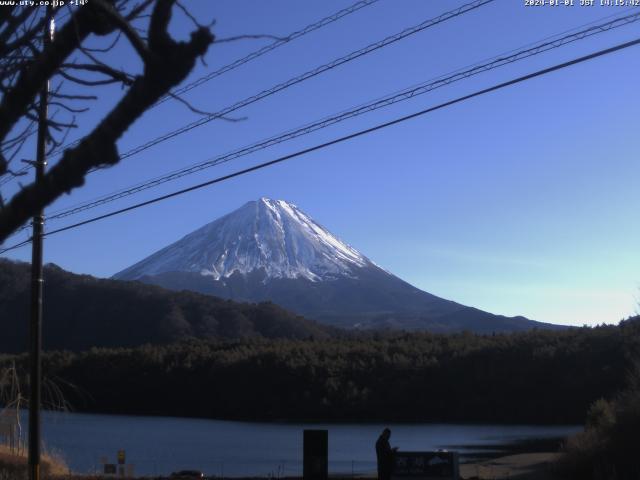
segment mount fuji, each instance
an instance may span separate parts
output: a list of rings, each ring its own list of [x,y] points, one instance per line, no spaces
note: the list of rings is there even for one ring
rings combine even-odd
[[[191,290],[234,300],[251,302],[270,301],[312,319],[335,326],[350,328],[391,328],[445,332],[468,330],[481,333],[525,330],[533,328],[559,328],[555,325],[537,322],[521,317],[508,317],[496,315],[450,301],[420,290],[386,271],[324,228],[293,204],[285,201],[262,198],[247,203],[238,209],[202,227],[117,274],[113,278],[121,280],[137,280],[175,290]]]

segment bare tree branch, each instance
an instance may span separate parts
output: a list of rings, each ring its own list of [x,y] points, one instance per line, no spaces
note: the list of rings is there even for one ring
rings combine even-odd
[[[245,121],[248,117],[228,117],[217,115],[216,113],[204,111],[199,109],[195,107],[189,102],[180,96],[169,91],[167,94],[187,107],[191,111],[197,114],[209,117],[215,115],[219,119],[231,122],[236,122]]]
[[[51,106],[56,106],[61,108],[71,113],[83,113],[89,110],[89,108],[88,107],[82,108],[73,108],[63,103],[55,101],[52,101],[48,103]]]
[[[186,77],[199,57],[205,54],[214,38],[208,29],[200,28],[192,32],[189,42],[175,42],[167,32],[174,0],[156,0],[149,25],[148,57],[145,62],[143,74],[137,77],[126,93],[114,108],[107,115],[77,146],[67,149],[60,160],[45,174],[42,182],[26,186],[10,200],[0,212],[0,242],[27,221],[35,210],[44,207],[62,195],[82,185],[86,174],[92,169],[116,164],[120,160],[115,143],[129,127],[152,105]],[[49,51],[44,52],[42,60],[49,68],[39,67],[40,76],[48,71],[51,76],[63,63],[62,53],[70,53],[71,46],[77,48],[78,42],[72,27],[66,28],[68,45],[61,40]],[[82,33],[89,30],[89,26],[84,26],[79,20],[78,25]],[[36,79],[32,79],[24,88],[23,98],[27,95],[28,88]],[[0,114],[0,128],[6,128]],[[5,96],[0,108],[5,107]],[[31,103],[23,99],[22,103],[26,105]],[[88,23],[92,18],[85,18]]]
[[[110,51],[115,47],[122,36],[122,33],[119,29],[116,34],[112,43],[103,48],[89,47],[83,47],[83,51],[87,52],[104,53]]]
[[[56,98],[74,100],[96,100],[98,97],[94,95],[75,95],[77,94],[71,95],[67,94],[55,93],[51,92],[49,96]]]
[[[137,18],[141,18],[141,14],[152,4],[154,0],[145,0],[141,2],[141,3],[134,7],[132,9],[125,17],[127,21],[131,21]]]
[[[204,25],[199,22],[189,11],[186,7],[185,8],[179,0],[175,2],[177,3],[176,4],[187,18],[189,19],[196,28],[203,28],[201,27],[211,28],[215,23],[215,19],[211,19],[213,20],[207,25]]]
[[[57,73],[64,78],[72,82],[80,85],[89,86],[95,86],[106,85],[120,82],[120,79],[112,78],[100,80],[89,80],[80,78],[74,75],[70,74],[63,70],[61,70]]]
[[[113,23],[127,38],[142,59],[146,62],[149,54],[149,52],[146,45],[135,30],[127,20],[111,5],[102,0],[92,0],[104,13]]]
[[[66,63],[61,65],[61,72],[67,73],[64,69],[80,70],[100,73],[109,77],[116,82],[120,82],[127,86],[132,84],[135,78],[125,72],[114,69],[104,64],[86,64]]]
[[[7,26],[0,35],[0,44],[4,45],[16,32],[20,26],[24,24],[28,17],[35,12],[31,9],[26,8],[16,17],[10,14],[6,18]],[[2,49],[2,53],[6,52]]]
[[[63,62],[91,32],[91,17],[92,7],[88,3],[85,8],[79,9],[73,14],[79,17],[79,35],[77,35],[74,27],[70,22],[65,25],[55,39],[46,49],[37,55],[33,62],[23,70],[12,89],[10,95],[4,94],[0,105],[0,140],[4,139],[23,114],[42,86],[59,68]],[[7,165],[4,159],[0,154],[0,176],[5,170]]]

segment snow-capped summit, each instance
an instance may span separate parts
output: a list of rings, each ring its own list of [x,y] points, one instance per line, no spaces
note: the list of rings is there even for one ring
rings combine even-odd
[[[206,225],[114,276],[120,279],[134,279],[171,271],[199,273],[219,280],[237,273],[246,274],[262,270],[268,278],[305,278],[312,281],[329,280],[339,277],[356,277],[357,268],[372,265],[366,257],[333,235],[292,203],[282,200],[274,200],[264,197],[256,201],[251,201],[227,215]]]
[[[270,301],[313,320],[348,328],[397,328],[446,332],[468,330],[485,333],[489,332],[523,330],[546,325],[520,317],[511,318],[491,314],[438,297],[413,286],[381,268],[328,231],[293,204],[285,201],[262,198],[247,203],[235,211],[208,224],[115,275],[116,280],[138,280],[174,290],[189,290],[232,300],[247,302]]]

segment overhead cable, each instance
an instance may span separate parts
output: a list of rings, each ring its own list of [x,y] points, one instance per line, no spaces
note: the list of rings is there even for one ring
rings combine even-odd
[[[449,74],[362,105],[275,136],[190,166],[117,191],[87,202],[49,214],[47,220],[56,220],[88,210],[186,176],[233,160],[316,131],[355,117],[425,94],[436,89],[481,73],[543,53],[600,33],[640,20],[640,12],[591,27],[557,39],[536,44],[531,47],[516,51],[508,55],[496,57],[485,63]]]
[[[120,155],[121,159],[128,158],[152,147],[217,119],[223,118],[233,112],[271,96],[300,83],[315,77],[340,66],[429,28],[478,8],[496,0],[475,0],[471,2],[432,18],[412,27],[407,28],[396,34],[387,37],[313,69],[282,82],[213,113],[205,116],[188,124],[150,140],[127,151]],[[57,153],[69,147],[65,145],[53,153]],[[92,172],[100,169],[96,168]]]
[[[380,0],[360,0],[345,8],[323,18],[307,26],[260,48],[193,81],[188,84],[174,90],[160,99],[153,105],[149,108],[153,108],[175,97],[183,94],[211,80],[231,71],[264,55],[269,52],[289,43],[314,31],[331,24],[342,18],[347,16],[373,4]],[[78,145],[83,139],[80,138],[55,149],[52,153],[53,155],[58,154],[68,148]]]
[[[474,98],[572,66],[640,44],[640,38],[633,40],[549,67],[516,78],[457,98],[381,124],[311,147],[247,168],[183,189],[101,215],[47,232],[44,236],[49,236],[76,228],[153,204],[171,198],[178,196],[255,171],[269,167],[304,155],[319,150],[380,130]],[[0,254],[24,245],[31,240],[0,250]]]

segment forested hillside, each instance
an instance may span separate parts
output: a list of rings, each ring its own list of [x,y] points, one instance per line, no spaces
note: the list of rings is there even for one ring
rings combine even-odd
[[[191,341],[170,345],[144,346],[131,349],[95,349],[82,353],[56,352],[45,357],[46,377],[58,381],[72,405],[82,411],[272,420],[278,419],[435,421],[537,423],[582,423],[590,404],[602,397],[609,398],[624,387],[629,368],[640,349],[640,319],[626,321],[617,326],[483,336],[471,334],[439,335],[425,333],[397,334],[390,333],[362,334],[358,337],[324,340],[255,340],[228,342]],[[16,359],[21,368],[26,368],[26,357],[3,357],[0,366]]]
[[[191,338],[214,339],[231,339],[253,337],[280,338],[306,338],[310,336],[326,337],[328,329],[267,302],[258,304],[240,303],[186,291],[177,292],[141,283],[99,279],[86,275],[78,275],[67,272],[54,265],[47,265],[45,269],[43,336],[45,350],[66,349],[78,351],[94,347],[127,347],[150,343],[168,343]],[[30,274],[29,264],[0,260],[0,352],[16,353],[26,350],[29,308]]]

